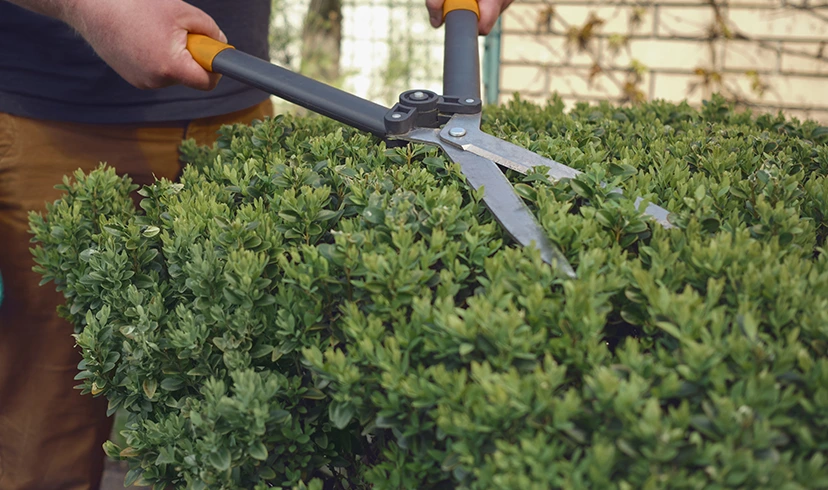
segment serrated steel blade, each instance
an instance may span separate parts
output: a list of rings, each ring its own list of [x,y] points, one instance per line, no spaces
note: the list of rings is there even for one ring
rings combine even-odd
[[[480,114],[474,114],[468,115],[458,114],[452,117],[450,121],[440,133],[440,137],[443,141],[460,148],[465,151],[490,160],[498,164],[521,173],[526,174],[536,167],[543,166],[549,169],[547,173],[548,177],[554,181],[566,178],[574,178],[583,173],[582,172],[550,159],[541,156],[527,149],[485,133],[479,129]],[[644,199],[636,198],[635,203],[637,209],[653,219],[665,228],[670,228],[674,225],[668,220],[669,212],[665,209],[650,202],[644,210],[640,210]],[[460,138],[451,136],[449,132],[453,128],[462,128],[466,133]],[[619,188],[612,191],[622,193]]]
[[[487,159],[450,146],[444,146],[444,150],[452,160],[459,165],[470,186],[477,190],[483,188],[483,201],[498,222],[515,241],[525,247],[535,246],[540,252],[542,259],[570,278],[576,277],[575,271],[564,255],[552,243],[543,229],[523,201],[515,192],[510,182],[495,163]]]

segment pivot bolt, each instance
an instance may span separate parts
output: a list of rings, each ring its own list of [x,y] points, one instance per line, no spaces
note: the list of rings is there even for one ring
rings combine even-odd
[[[398,113],[395,113],[391,115],[392,120],[393,119],[399,119],[403,116],[402,115]]]
[[[464,128],[458,127],[454,127],[449,130],[449,135],[457,138],[462,137],[466,135],[466,131]]]
[[[465,102],[469,104],[471,104],[475,102],[475,99],[471,98],[467,98],[466,100],[465,98]]]
[[[410,97],[415,100],[423,100],[427,98],[427,96],[424,92],[420,91],[416,91],[411,94]]]

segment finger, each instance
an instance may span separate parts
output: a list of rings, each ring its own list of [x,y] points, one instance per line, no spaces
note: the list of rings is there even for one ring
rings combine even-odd
[[[226,44],[227,38],[212,18],[200,9],[185,4],[186,13],[179,17],[183,31],[179,34],[181,39],[180,59],[178,78],[183,85],[196,89],[208,91],[216,87],[220,78],[219,74],[211,73],[203,69],[192,57],[186,47],[187,33],[201,34],[220,41]]]
[[[436,28],[441,26],[443,22],[443,8],[444,0],[426,0],[426,7],[428,11],[429,15],[429,19],[432,27]]]
[[[176,69],[172,76],[176,81],[186,86],[200,90],[212,90],[218,83],[220,76],[219,74],[208,72],[195,61],[189,51],[185,47],[175,59],[174,62]]]
[[[501,0],[479,0],[478,4],[480,12],[480,16],[478,25],[480,34],[486,35],[490,32],[497,20],[502,10],[501,5]]]
[[[209,37],[223,42],[227,42],[227,38],[216,23],[215,20],[203,11],[186,3],[182,3],[185,10],[179,18],[179,25],[192,33],[202,34]]]

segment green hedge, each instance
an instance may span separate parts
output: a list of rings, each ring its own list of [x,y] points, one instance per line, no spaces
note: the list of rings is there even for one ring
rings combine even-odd
[[[280,487],[356,489],[739,488],[795,489],[828,487],[828,261],[824,249],[828,232],[828,128],[775,116],[735,112],[718,97],[700,109],[658,102],[629,108],[580,105],[566,115],[559,100],[540,108],[519,100],[485,111],[484,130],[586,172],[575,181],[549,183],[542,171],[526,176],[509,174],[541,223],[577,269],[578,280],[561,278],[532,251],[513,246],[452,164],[435,149],[419,146],[388,149],[375,139],[320,118],[277,117],[253,126],[225,127],[214,149],[183,145],[189,165],[179,183],[161,181],[140,190],[140,211],[132,206],[130,181],[105,167],[64,181],[65,197],[31,218],[38,271],[67,296],[61,312],[75,324],[84,357],[78,377],[84,392],[109,398],[110,412],[128,411],[124,448],[107,442],[107,453],[130,462],[128,483],[140,479],[157,487],[234,489]],[[677,226],[667,231],[642,217],[632,205],[636,194],[672,210]],[[618,185],[626,197],[608,192]]]

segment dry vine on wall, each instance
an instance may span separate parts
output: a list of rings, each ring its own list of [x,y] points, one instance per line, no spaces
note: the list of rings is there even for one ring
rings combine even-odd
[[[828,117],[828,97],[813,104],[792,100],[785,79],[792,76],[828,87],[828,58],[825,47],[828,37],[828,3],[815,4],[806,0],[796,3],[740,0],[732,8],[729,1],[699,0],[661,2],[611,2],[595,3],[576,0],[564,0],[557,2],[534,3],[536,15],[533,27],[525,17],[521,22],[524,32],[533,31],[536,46],[546,46],[551,50],[560,50],[557,40],[564,39],[565,51],[562,63],[548,67],[551,76],[578,73],[593,93],[605,92],[605,96],[592,96],[622,103],[637,103],[660,97],[655,89],[657,77],[662,85],[668,79],[683,84],[683,97],[693,100],[707,99],[713,93],[720,93],[742,106],[769,109],[791,109],[807,115],[810,110],[823,118]],[[651,58],[657,42],[693,42],[697,50],[706,54],[684,62],[669,58],[666,66],[650,65],[640,57]],[[790,32],[763,32],[764,23],[785,22]],[[798,38],[796,19],[810,19],[802,39]],[[782,62],[783,56],[798,60],[803,69]],[[510,43],[510,31],[507,23],[504,42]],[[584,7],[591,9],[584,19]],[[740,11],[737,16],[731,15],[731,10]],[[672,54],[661,53],[662,60]],[[683,11],[688,13],[687,18],[681,18]]]

